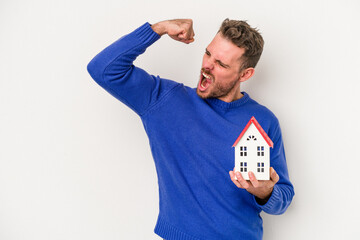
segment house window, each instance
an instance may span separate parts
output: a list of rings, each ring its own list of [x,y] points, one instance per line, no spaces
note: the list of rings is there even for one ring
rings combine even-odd
[[[257,146],[257,156],[264,156],[264,146]]]
[[[240,172],[247,172],[247,162],[240,162]]]
[[[257,140],[255,136],[251,135],[249,137],[248,135],[247,141],[248,141],[252,139],[255,141]]]
[[[240,156],[247,156],[247,147],[245,146],[240,146]]]
[[[263,173],[264,171],[264,162],[258,162],[257,165],[257,172],[259,172]]]

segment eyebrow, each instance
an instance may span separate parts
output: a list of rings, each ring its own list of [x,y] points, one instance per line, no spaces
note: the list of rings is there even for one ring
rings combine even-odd
[[[227,68],[230,68],[230,66],[217,59],[215,59],[215,61]],[[210,51],[208,51],[207,47],[206,50],[205,48],[206,52],[210,53],[210,55],[211,55]]]

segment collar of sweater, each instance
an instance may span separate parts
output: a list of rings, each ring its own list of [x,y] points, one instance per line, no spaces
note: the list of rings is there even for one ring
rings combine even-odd
[[[221,100],[217,98],[210,98],[205,100],[211,105],[215,105],[218,107],[225,109],[227,109],[239,107],[243,105],[250,99],[249,95],[245,92],[241,92],[243,95],[244,96],[239,99],[231,102],[226,102]]]

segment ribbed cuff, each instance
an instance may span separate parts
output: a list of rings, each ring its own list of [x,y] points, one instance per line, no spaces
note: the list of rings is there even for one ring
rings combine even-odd
[[[153,30],[148,22],[147,22],[141,26],[134,31],[134,32],[137,36],[147,48],[149,46],[152,44],[159,39],[160,39],[160,35],[159,35],[155,32]]]
[[[280,194],[279,189],[277,185],[275,184],[271,195],[267,202],[263,205],[258,204],[258,203],[255,198],[255,196],[254,195],[254,200],[257,206],[265,212],[270,212],[278,200],[279,202]]]

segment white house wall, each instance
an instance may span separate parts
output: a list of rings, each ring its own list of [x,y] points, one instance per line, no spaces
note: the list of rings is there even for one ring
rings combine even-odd
[[[258,180],[269,180],[270,162],[269,150],[269,146],[264,139],[253,123],[251,124],[241,139],[235,147],[235,171],[240,171],[240,162],[247,162],[247,172],[252,171],[255,175]],[[247,156],[240,156],[240,146],[247,146]],[[264,146],[264,156],[257,156],[257,146]],[[260,162],[264,162],[264,172],[258,172],[257,169],[258,168],[257,163]],[[248,174],[242,173],[243,179],[249,180]],[[255,136],[256,140],[250,139],[252,140],[246,140],[250,136]]]

